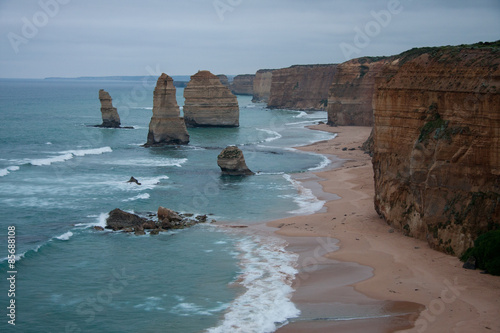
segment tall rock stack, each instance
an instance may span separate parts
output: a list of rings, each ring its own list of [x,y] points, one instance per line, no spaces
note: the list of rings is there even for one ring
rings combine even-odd
[[[108,92],[100,88],[99,93],[99,97],[101,105],[101,110],[103,123],[97,127],[114,128],[120,128],[121,123],[120,122],[120,118],[118,114],[117,109],[113,107],[112,103],[112,99]]]
[[[176,97],[176,89],[173,83],[173,79],[164,72],[159,78],[154,92],[153,103],[153,115],[150,122],[146,147],[169,145],[181,145],[189,143],[189,135],[185,126],[184,119],[180,117],[180,112]]]
[[[232,94],[228,88],[223,85],[217,76],[208,71],[200,71],[192,76],[190,81],[184,90],[185,104],[183,109],[185,122],[188,127],[239,127],[239,108],[236,96]]]

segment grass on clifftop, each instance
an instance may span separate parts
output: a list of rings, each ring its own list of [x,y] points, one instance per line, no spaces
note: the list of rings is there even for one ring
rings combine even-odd
[[[413,48],[398,55],[401,65],[418,57],[424,54],[429,54],[431,58],[440,58],[444,55],[455,55],[464,49],[475,50],[481,49],[482,50],[489,50],[494,53],[500,52],[500,40],[492,42],[480,42],[473,44],[463,44],[455,46],[449,46],[429,47]]]

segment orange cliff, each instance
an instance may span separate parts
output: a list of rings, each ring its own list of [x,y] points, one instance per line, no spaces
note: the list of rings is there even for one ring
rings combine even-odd
[[[474,239],[482,233],[500,227],[500,44],[496,43],[481,43],[469,46],[413,49],[395,57],[378,76],[374,97],[374,151],[373,162],[375,185],[375,206],[377,211],[388,223],[409,236],[427,240],[431,247],[455,255],[460,255],[473,244]]]
[[[334,79],[337,64],[328,64],[326,65],[297,65],[287,68],[280,69],[272,71],[272,82],[267,107],[273,109],[315,110],[326,110],[328,98],[328,90]]]
[[[329,89],[328,98],[328,124],[332,126],[373,126],[373,111],[372,102],[375,89],[375,79],[391,58],[385,57],[363,57],[348,61],[338,65],[333,82]]]

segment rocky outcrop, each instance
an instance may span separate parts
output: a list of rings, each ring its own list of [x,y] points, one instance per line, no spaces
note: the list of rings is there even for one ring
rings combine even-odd
[[[116,108],[112,104],[112,99],[108,92],[100,88],[99,93],[99,98],[101,105],[102,121],[103,121],[101,125],[97,125],[97,127],[110,128],[120,128],[121,123],[119,115]]]
[[[268,102],[271,90],[272,79],[273,69],[261,69],[256,72],[253,84],[253,95],[252,102],[257,103],[263,102],[267,103]]]
[[[375,114],[373,163],[375,184],[375,208],[387,222],[407,235],[427,240],[431,247],[459,256],[472,245],[477,236],[487,231],[500,228],[500,42],[466,46],[414,49],[397,56],[381,73],[377,81],[374,102]]]
[[[251,171],[250,171],[246,164],[243,153],[240,149],[235,146],[228,146],[218,155],[218,159],[217,161],[218,165],[221,169],[223,175],[242,176],[255,174]]]
[[[189,143],[189,135],[187,131],[184,119],[180,117],[180,112],[176,97],[176,89],[173,83],[173,79],[164,72],[159,78],[154,92],[153,103],[153,114],[149,126],[149,130],[146,147],[169,145],[183,145]]]
[[[267,106],[272,109],[316,110],[326,110],[328,98],[328,90],[334,80],[337,64],[329,64],[325,65],[297,65],[287,68],[272,71],[272,80],[269,100]]]
[[[199,223],[203,223],[207,222],[207,215],[181,214],[167,208],[159,206],[155,220],[145,218],[135,214],[126,212],[117,208],[111,211],[106,221],[106,229],[110,229],[114,231],[134,232],[137,235],[144,235],[146,230],[150,230],[150,234],[157,234],[161,232],[173,229],[181,229],[189,227]],[[148,215],[154,217],[154,212]],[[96,229],[97,230],[103,230],[102,228]],[[215,223],[215,220],[210,221]]]
[[[255,75],[251,74],[245,74],[243,75],[238,75],[234,77],[233,81],[230,86],[231,92],[236,95],[253,95],[253,87]]]
[[[387,63],[389,63],[391,58],[383,57],[365,57],[354,59],[338,65],[334,80],[329,89],[328,100],[328,124],[331,126],[373,126],[373,108],[372,104],[375,87],[375,79],[380,73]]]
[[[218,77],[208,71],[200,71],[192,76],[190,81],[184,90],[185,104],[183,109],[185,122],[188,127],[239,127],[239,108],[236,96],[231,93],[228,88],[223,85]]]
[[[111,229],[115,231],[124,230],[130,232],[136,230],[153,229],[156,227],[154,222],[145,218],[139,216],[135,214],[129,213],[117,208],[110,212],[108,217],[106,220],[106,228]]]

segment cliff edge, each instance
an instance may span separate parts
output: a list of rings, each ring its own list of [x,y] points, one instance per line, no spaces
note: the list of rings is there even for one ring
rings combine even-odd
[[[372,104],[376,78],[391,58],[385,57],[363,57],[348,61],[338,65],[333,82],[329,89],[328,98],[328,124],[331,126],[373,126],[374,121]]]
[[[336,71],[337,64],[328,64],[324,65],[297,65],[287,68],[279,69],[272,71],[271,87],[267,107],[273,109],[313,110],[326,110],[328,99],[328,94],[329,88],[333,82]]]
[[[403,231],[406,235],[427,240],[431,247],[455,255],[460,255],[472,245],[477,236],[487,231],[500,228],[500,42],[462,46],[413,49],[395,57],[380,73],[377,79],[374,98],[374,150],[373,163],[375,183],[375,209],[391,225]]]

